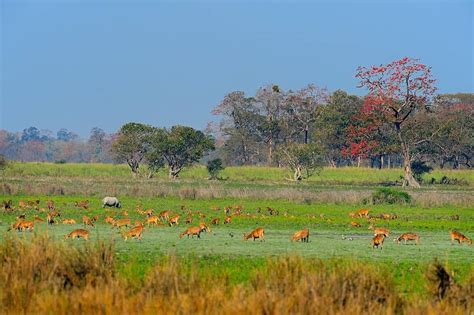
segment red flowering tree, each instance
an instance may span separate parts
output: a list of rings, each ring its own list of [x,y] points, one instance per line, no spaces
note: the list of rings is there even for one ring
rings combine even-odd
[[[404,128],[407,123],[414,115],[418,110],[423,109],[430,100],[436,89],[434,85],[435,80],[431,76],[431,68],[421,63],[416,59],[406,57],[385,65],[358,68],[356,76],[360,81],[360,87],[365,87],[369,91],[361,113],[369,119],[373,120],[373,126],[366,131],[379,130],[375,126],[388,123],[394,127],[396,137],[398,141],[403,158],[404,172],[403,186],[421,187],[413,176],[411,165],[413,158],[412,150],[415,143],[411,143],[405,138]]]

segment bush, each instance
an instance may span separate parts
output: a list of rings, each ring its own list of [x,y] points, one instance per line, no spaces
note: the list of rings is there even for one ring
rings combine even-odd
[[[207,162],[207,169],[209,173],[210,177],[208,178],[213,180],[218,179],[219,172],[225,169],[225,167],[221,164],[223,164],[221,159],[220,158],[216,158]]]
[[[413,161],[411,165],[412,169],[413,175],[415,178],[419,183],[423,182],[423,176],[425,173],[429,173],[434,169],[430,166],[425,164],[427,163],[423,161]]]
[[[388,188],[380,188],[372,194],[371,199],[371,204],[408,204],[412,202],[412,197],[406,192],[396,190]],[[367,204],[367,199],[366,202]]]
[[[5,158],[6,157],[0,154],[0,171],[6,169],[8,165],[8,160]]]

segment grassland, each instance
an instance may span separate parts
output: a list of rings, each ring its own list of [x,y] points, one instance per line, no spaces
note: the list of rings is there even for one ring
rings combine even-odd
[[[101,217],[94,228],[88,228],[91,232],[90,244],[98,244],[102,241],[112,242],[117,275],[132,282],[131,287],[142,285],[157,266],[175,256],[184,269],[192,269],[196,277],[208,279],[221,275],[225,278],[226,290],[254,283],[258,274],[265,273],[275,262],[288,256],[303,260],[303,264],[332,266],[355,265],[375,269],[380,276],[389,278],[396,296],[402,297],[406,303],[417,300],[430,301],[429,281],[426,277],[427,271],[436,260],[448,269],[455,282],[461,285],[474,285],[474,246],[450,245],[449,230],[460,230],[470,237],[474,236],[473,171],[436,170],[428,176],[438,178],[444,176],[465,180],[461,185],[431,185],[421,190],[407,190],[414,198],[413,203],[402,205],[364,205],[362,201],[383,184],[396,182],[401,173],[399,169],[381,170],[349,168],[339,169],[324,169],[320,176],[300,184],[285,181],[285,170],[265,168],[227,168],[222,175],[226,181],[207,181],[204,167],[191,168],[184,172],[180,180],[169,182],[163,172],[153,179],[132,178],[126,167],[118,165],[15,163],[3,173],[0,200],[12,199],[15,206],[19,201],[40,199],[43,209],[47,199],[53,200],[60,211],[62,219],[73,218],[79,223],[73,226],[60,224],[48,226],[44,223],[37,224],[34,233],[5,232],[0,234],[3,244],[12,238],[28,243],[45,234],[52,243],[80,249],[89,246],[85,241],[63,240],[63,236],[75,228],[80,228],[83,215]],[[157,212],[170,209],[172,213],[183,215],[179,227],[162,226],[145,228],[142,241],[133,240],[123,241],[119,232],[103,222],[105,215],[122,218],[126,209],[132,221],[145,219],[135,210],[138,203],[145,209],[153,208]],[[371,233],[366,218],[350,219],[347,213],[367,206],[373,215],[384,213],[397,214],[396,220],[378,220],[371,222],[376,226],[390,228],[391,234],[382,250],[370,248]],[[201,239],[181,239],[177,236],[188,226],[217,217],[224,219],[223,207],[231,205],[242,205],[242,215],[234,216],[230,225],[211,226],[211,233],[203,233]],[[28,218],[38,215],[45,218],[45,213],[32,209],[0,213],[0,230],[6,231],[19,214],[24,212]],[[421,244],[396,245],[391,239],[401,233],[410,231],[420,233]],[[101,200],[104,195],[118,195],[123,203],[123,209],[101,209]],[[242,234],[262,225],[266,232],[266,241],[243,241]],[[309,243],[290,242],[291,234],[304,227],[309,227],[311,235]],[[73,202],[86,199],[90,201],[90,210],[76,208]],[[193,224],[183,224],[189,210],[193,212]],[[266,206],[279,210],[279,215],[269,215]],[[363,225],[359,229],[349,225],[353,219]],[[206,218],[199,218],[198,212],[205,214]],[[461,314],[467,309],[461,307]]]

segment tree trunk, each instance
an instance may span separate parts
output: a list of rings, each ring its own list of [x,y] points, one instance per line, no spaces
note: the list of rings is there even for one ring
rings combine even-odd
[[[131,169],[133,178],[138,176],[139,163],[135,160],[131,159],[127,161],[127,163]]]
[[[357,166],[359,169],[361,162],[361,158],[362,157],[358,156],[357,161]]]
[[[181,170],[181,167],[177,166],[169,166],[169,179],[173,179],[171,180],[177,179]]]
[[[308,127],[306,127],[304,131],[305,134],[304,139],[304,144],[308,144]]]
[[[302,172],[301,165],[300,167],[299,165],[295,167],[294,176],[294,180],[297,181],[301,181],[302,179]]]
[[[268,143],[268,153],[267,160],[268,166],[272,166],[273,162],[273,141],[270,137],[270,139]]]
[[[387,166],[389,170],[391,167],[391,159],[390,155],[388,155],[387,160]]]
[[[382,154],[380,157],[380,165],[379,169],[383,169],[384,165],[384,157]]]
[[[401,133],[401,130],[399,125],[397,125],[397,133],[401,146],[403,158],[404,176],[404,178],[402,186],[405,187],[409,187],[420,188],[420,185],[416,180],[413,175],[411,165],[411,159],[410,152],[409,148],[403,139],[403,137]]]

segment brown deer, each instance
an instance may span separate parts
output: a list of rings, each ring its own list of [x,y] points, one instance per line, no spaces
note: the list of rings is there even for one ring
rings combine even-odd
[[[389,230],[384,228],[376,228],[371,225],[369,225],[368,229],[372,230],[374,231],[374,235],[380,234],[384,234],[386,238],[387,237],[389,236]]]
[[[169,221],[169,225],[171,226],[175,225],[179,225],[179,220],[181,216],[182,215],[177,215],[175,216],[170,218]]]
[[[193,218],[191,217],[193,216],[188,216],[185,221],[185,224],[189,224],[192,223]]]
[[[74,240],[74,238],[78,239],[82,237],[83,238],[86,240],[88,240],[90,234],[88,230],[82,229],[77,229],[64,236],[64,239],[73,238]]]
[[[225,221],[224,219],[224,224],[230,224],[232,219],[232,217],[230,216],[226,216]]]
[[[309,230],[306,228],[300,231],[295,232],[291,240],[293,241],[297,241],[301,240],[301,242],[309,242]]]
[[[144,210],[144,214],[148,217],[151,217],[153,214],[154,209],[153,211],[153,209],[149,209],[145,211]]]
[[[385,235],[383,234],[377,234],[373,237],[372,242],[372,247],[373,249],[380,246],[380,249],[383,249],[383,245],[385,237]]]
[[[141,240],[143,230],[143,226],[139,225],[141,226],[136,226],[128,231],[121,234],[126,242],[128,238],[135,238],[139,240]]]
[[[418,234],[414,233],[403,233],[398,237],[393,240],[397,242],[398,246],[402,240],[403,240],[406,245],[407,243],[407,241],[412,241],[412,240],[416,242],[416,246],[417,245],[419,244],[419,240],[420,238]]]
[[[353,221],[349,224],[351,224],[351,226],[356,227],[361,227],[361,224],[357,222]]]
[[[151,224],[157,226],[160,221],[158,216],[152,216],[150,217],[149,217],[145,219],[144,224],[147,224],[148,228]]]
[[[122,226],[129,227],[131,224],[131,220],[128,218],[124,219],[121,219],[115,220],[113,224],[112,223],[112,228],[121,228]]]
[[[193,239],[194,235],[197,235],[197,238],[200,238],[200,235],[203,230],[202,229],[199,225],[198,227],[191,227],[187,228],[184,232],[179,235],[180,239],[181,238],[185,235],[187,235],[188,239],[190,234]]]
[[[454,230],[450,231],[451,243],[452,246],[455,240],[457,241],[459,245],[462,245],[462,242],[466,242],[468,245],[472,245],[472,240],[461,233],[457,231]]]
[[[211,220],[211,224],[214,225],[219,225],[219,218],[215,218]]]
[[[88,216],[83,216],[82,221],[84,226],[89,225],[93,227],[95,227],[95,226],[92,221]]]
[[[48,210],[52,211],[54,208],[54,201],[52,200],[47,200],[46,202],[46,206]]]
[[[86,210],[88,210],[89,206],[89,200],[83,200],[79,201],[76,201],[74,204],[74,206],[78,208],[82,208]]]
[[[247,240],[251,238],[255,241],[256,238],[260,239],[260,241],[264,241],[264,230],[262,227],[258,227],[260,228],[257,228],[251,232],[247,234],[244,233],[244,240]]]
[[[68,224],[73,225],[71,224],[76,224],[76,221],[73,219],[63,219],[62,222],[64,224]]]
[[[351,212],[348,214],[350,218],[356,218],[357,216],[355,212]]]
[[[18,226],[17,229],[18,231],[22,231],[29,230],[31,232],[33,231],[34,227],[34,222],[32,221],[20,221]]]
[[[369,209],[358,209],[360,210],[356,211],[356,215],[361,218],[364,217],[366,217],[366,219],[369,215]]]
[[[37,222],[44,222],[44,219],[40,218],[38,215],[34,215],[34,221]]]
[[[108,223],[113,224],[115,220],[111,217],[109,216],[108,215],[105,219],[105,223]]]
[[[159,216],[160,220],[164,221],[168,221],[169,219],[169,217],[170,211],[166,210],[167,211],[161,211],[158,216]]]

